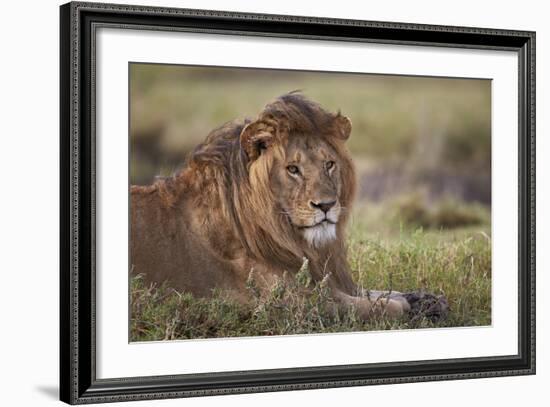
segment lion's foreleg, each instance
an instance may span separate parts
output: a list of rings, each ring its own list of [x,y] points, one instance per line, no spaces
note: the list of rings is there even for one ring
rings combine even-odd
[[[396,291],[389,291],[369,290],[365,290],[362,295],[366,297],[373,301],[378,301],[382,299],[387,299],[401,303],[404,312],[409,312],[411,309],[410,304],[406,297],[405,297],[403,293]]]
[[[446,318],[449,312],[449,305],[445,296],[432,294],[422,291],[403,293],[395,291],[364,290],[362,295],[366,297],[371,301],[375,301],[382,299],[399,302],[403,307],[404,312],[408,313],[411,319],[416,319],[422,317],[426,317],[434,322],[442,320]]]
[[[371,297],[367,296],[362,297],[349,295],[341,291],[335,291],[333,294],[336,300],[337,300],[345,307],[353,307],[357,312],[360,317],[366,320],[376,316],[387,316],[391,318],[400,318],[411,309],[404,296],[402,300],[397,295],[392,298],[389,296],[380,295]]]

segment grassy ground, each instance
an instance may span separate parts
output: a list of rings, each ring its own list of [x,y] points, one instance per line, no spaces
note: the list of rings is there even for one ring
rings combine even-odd
[[[391,320],[381,317],[365,322],[359,320],[352,310],[337,311],[324,282],[317,284],[313,290],[306,289],[310,277],[306,266],[287,282],[279,281],[267,295],[258,296],[252,278],[248,288],[253,301],[247,306],[240,305],[224,298],[223,293],[216,293],[211,300],[197,299],[188,293],[179,293],[168,287],[145,286],[140,276],[131,280],[131,341],[166,340],[179,339],[316,333],[395,329],[489,325],[491,321],[491,246],[488,213],[481,213],[479,208],[468,206],[460,208],[461,213],[478,213],[479,221],[451,229],[430,228],[426,229],[406,223],[385,205],[363,205],[355,211],[349,230],[349,260],[355,281],[363,288],[404,291],[416,291],[422,289],[435,294],[445,294],[452,310],[446,320],[434,323],[426,319]]]

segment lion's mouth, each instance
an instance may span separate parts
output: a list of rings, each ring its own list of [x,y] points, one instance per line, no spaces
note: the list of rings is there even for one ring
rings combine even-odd
[[[298,229],[306,229],[315,228],[321,226],[330,225],[334,225],[338,222],[331,221],[330,219],[326,218],[319,222],[312,225],[302,226],[298,226]]]

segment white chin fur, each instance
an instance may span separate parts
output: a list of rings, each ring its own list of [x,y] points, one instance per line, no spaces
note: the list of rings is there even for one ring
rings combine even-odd
[[[307,228],[303,230],[305,240],[309,243],[310,246],[318,248],[331,241],[336,238],[336,227],[333,223],[324,222],[323,223],[314,227]]]

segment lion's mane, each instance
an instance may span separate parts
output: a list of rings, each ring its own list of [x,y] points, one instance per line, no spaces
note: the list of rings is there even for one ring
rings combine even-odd
[[[190,216],[186,222],[191,223],[190,233],[198,234],[212,253],[222,261],[232,261],[241,258],[270,267],[283,268],[290,272],[298,270],[304,258],[309,260],[310,270],[315,280],[320,280],[330,271],[330,284],[349,294],[357,292],[350,275],[346,260],[345,227],[355,192],[355,176],[353,164],[343,142],[334,136],[339,130],[335,124],[341,115],[328,112],[299,93],[294,92],[282,96],[266,106],[255,121],[250,120],[229,122],[210,133],[207,138],[190,153],[183,168],[173,176],[158,180],[151,186],[132,186],[131,191],[133,202],[146,195],[155,194],[164,211],[177,216],[182,207]],[[270,173],[275,155],[284,157],[285,151],[284,146],[289,137],[299,137],[306,134],[318,135],[337,152],[342,183],[339,199],[344,209],[337,225],[337,239],[321,250],[315,250],[295,231],[276,203],[273,187],[270,182]],[[254,161],[255,147],[244,145],[240,137],[246,127],[255,125],[255,132],[267,131],[274,136],[264,148],[275,149],[270,159]]]

